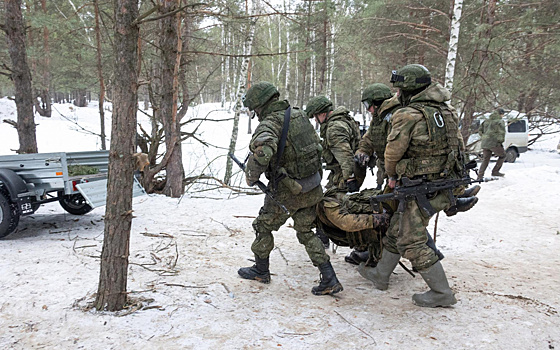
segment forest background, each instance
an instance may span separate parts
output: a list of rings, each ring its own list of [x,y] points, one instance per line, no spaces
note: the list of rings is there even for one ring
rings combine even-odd
[[[557,20],[560,10],[559,1],[439,0],[415,1],[411,0],[325,1],[307,0],[245,1],[139,0],[139,99],[154,107],[154,129],[151,133],[139,131],[139,144],[154,162],[158,147],[148,145],[158,139],[162,123],[159,106],[164,92],[166,65],[177,65],[178,80],[173,88],[177,95],[182,126],[196,121],[183,120],[189,105],[210,102],[236,101],[241,90],[257,80],[271,81],[293,105],[303,106],[310,97],[324,93],[337,105],[342,105],[359,113],[361,92],[369,84],[379,82],[387,84],[392,70],[411,63],[423,64],[431,71],[434,79],[452,90],[454,103],[466,125],[476,116],[498,107],[519,111],[540,122],[538,132],[532,132],[533,139],[549,132],[541,121],[557,119],[560,95],[554,93],[559,85],[560,25]],[[50,115],[50,102],[72,102],[81,107],[93,99],[112,100],[114,77],[114,25],[113,2],[104,0],[23,0],[22,11],[26,32],[25,41],[33,85],[33,95],[36,111],[45,116]],[[0,40],[1,79],[0,96],[14,95],[8,43]],[[2,1],[0,22],[5,23],[6,4],[14,1]],[[169,14],[177,13],[178,23],[169,23]],[[463,128],[464,137],[468,137],[468,128]],[[105,139],[103,127],[100,136]]]

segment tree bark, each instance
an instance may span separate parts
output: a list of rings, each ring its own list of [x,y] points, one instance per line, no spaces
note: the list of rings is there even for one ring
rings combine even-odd
[[[181,31],[180,13],[164,17],[160,21],[160,44],[162,64],[161,85],[162,83],[160,111],[165,132],[166,152],[172,152],[166,165],[166,182],[163,193],[168,196],[178,198],[183,194],[184,190],[183,184],[184,172],[182,161],[181,136],[180,129],[180,121],[177,115],[178,87],[178,78],[181,55],[182,41],[180,37]],[[181,0],[164,0],[162,4],[161,14],[164,15],[174,11],[181,6]]]
[[[132,220],[132,183],[134,164],[132,155],[135,151],[138,75],[137,68],[138,62],[137,47],[139,32],[138,26],[133,24],[138,16],[138,0],[114,0],[115,30],[114,34],[115,56],[115,70],[114,87],[111,144],[109,156],[109,166],[106,211],[105,216],[105,228],[98,290],[94,307],[98,310],[116,311],[123,309],[127,301],[127,277],[130,233]]]
[[[33,98],[30,69],[27,62],[25,26],[23,20],[21,9],[21,0],[6,0],[5,5],[6,7],[4,32],[6,32],[8,48],[12,64],[11,78],[15,86],[15,100],[17,112],[17,129],[19,141],[19,148],[17,153],[38,153],[36,137],[36,126],[34,120],[33,105]]]

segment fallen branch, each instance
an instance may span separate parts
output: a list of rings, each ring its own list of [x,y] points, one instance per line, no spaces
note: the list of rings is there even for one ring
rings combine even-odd
[[[335,310],[333,310],[336,314],[340,316],[343,320],[353,327],[360,331],[372,339],[374,343],[374,345],[377,345],[375,339],[369,334],[360,328],[356,326],[350,322],[345,318],[338,312]]]

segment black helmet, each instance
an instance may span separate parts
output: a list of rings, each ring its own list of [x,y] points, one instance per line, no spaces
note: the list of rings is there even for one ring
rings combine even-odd
[[[403,67],[396,71],[392,71],[391,79],[390,81],[394,87],[398,87],[402,90],[407,91],[415,90],[428,85],[431,84],[431,75],[428,69],[422,65],[418,64],[411,64]]]
[[[278,90],[274,85],[270,83],[265,81],[261,81],[251,86],[244,96],[243,99],[243,105],[250,110],[255,110],[255,109],[264,105],[271,99],[280,95]]]
[[[379,83],[375,83],[370,85],[365,88],[362,94],[362,98],[361,100],[367,110],[371,105],[380,105],[382,101],[383,101],[392,97],[392,93],[389,87],[384,84]]]
[[[309,100],[305,109],[306,114],[309,118],[313,118],[317,114],[323,113],[325,112],[332,111],[332,107],[333,105],[331,101],[325,96],[316,96]]]

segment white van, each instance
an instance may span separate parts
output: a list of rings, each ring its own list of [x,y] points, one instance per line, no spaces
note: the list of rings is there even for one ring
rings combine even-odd
[[[528,148],[528,120],[526,117],[516,118],[511,117],[511,114],[506,114],[503,119],[506,125],[506,129],[505,140],[503,144],[506,153],[506,157],[505,161],[512,163],[516,161],[520,154],[526,152]],[[476,156],[482,159],[482,152],[480,140],[480,136],[478,133],[479,126],[488,118],[484,117],[474,119],[471,129],[474,133],[469,137],[467,145],[467,152]]]

